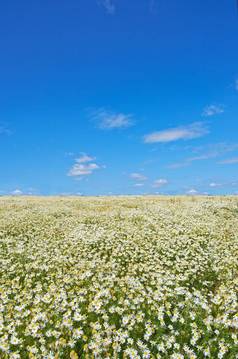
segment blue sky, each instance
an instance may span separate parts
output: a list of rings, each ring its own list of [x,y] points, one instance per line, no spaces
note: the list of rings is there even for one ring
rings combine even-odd
[[[51,0],[12,0],[1,3],[0,22],[0,167],[0,194],[80,194],[91,195],[114,194],[182,194],[186,193],[238,194],[238,14],[235,0],[209,0],[205,1],[177,0]]]

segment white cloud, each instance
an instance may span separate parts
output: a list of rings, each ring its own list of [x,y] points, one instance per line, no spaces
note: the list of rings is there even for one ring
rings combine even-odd
[[[10,193],[13,194],[11,195],[18,196],[23,195],[23,191],[20,190],[20,189],[16,189]]]
[[[198,193],[199,192],[195,189],[193,188],[189,190],[186,192],[188,195],[197,195]]]
[[[219,162],[219,164],[225,164],[223,165],[232,164],[238,164],[238,157],[234,158],[233,158],[225,160]]]
[[[138,173],[131,173],[130,176],[131,178],[137,181],[143,181],[147,180],[147,177],[142,174]]]
[[[200,122],[196,122],[191,124],[187,126],[182,126],[161,131],[157,132],[154,132],[145,136],[144,137],[144,142],[147,143],[155,143],[159,142],[163,143],[175,141],[180,140],[188,140],[196,138],[201,137],[209,133],[208,129],[204,127],[204,124]]]
[[[118,129],[127,128],[133,125],[133,115],[129,114],[119,113],[108,111],[103,108],[100,109],[92,113],[91,118],[94,120],[98,122],[99,129],[100,128],[106,130]]]
[[[208,185],[213,188],[219,187],[222,185],[220,183],[212,182]]]
[[[99,3],[103,6],[107,13],[111,15],[115,14],[115,10],[116,10],[115,4],[113,0],[100,0]]]
[[[144,183],[138,183],[134,184],[134,187],[143,187],[144,185]]]
[[[221,105],[210,105],[206,107],[203,111],[202,115],[205,117],[209,117],[223,113],[224,113],[224,107]]]
[[[76,159],[75,158],[75,163],[72,167],[68,173],[68,176],[76,177],[80,178],[81,177],[90,175],[96,170],[102,168],[97,163],[93,162],[96,159],[85,154],[82,154],[82,156]]]
[[[158,188],[159,188],[168,184],[168,180],[166,179],[158,179],[154,181],[153,186],[153,187]]]

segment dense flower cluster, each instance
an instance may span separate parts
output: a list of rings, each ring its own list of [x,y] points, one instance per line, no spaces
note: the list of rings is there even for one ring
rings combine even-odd
[[[37,358],[41,359],[80,358],[159,358],[184,359],[207,358],[238,358],[238,199],[234,197],[211,198],[207,197],[176,197],[40,198],[2,198],[0,205],[0,359]]]

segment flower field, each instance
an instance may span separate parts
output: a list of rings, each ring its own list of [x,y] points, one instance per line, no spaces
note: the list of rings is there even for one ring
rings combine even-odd
[[[55,198],[7,197],[0,198],[0,358],[56,358],[170,358],[174,359],[215,358],[238,359],[238,197],[160,197],[59,197]]]

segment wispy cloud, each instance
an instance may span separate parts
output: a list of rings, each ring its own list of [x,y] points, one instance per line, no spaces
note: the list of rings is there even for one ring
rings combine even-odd
[[[98,4],[103,7],[108,14],[113,15],[115,14],[116,10],[115,0],[98,0]],[[155,13],[157,9],[157,0],[150,0],[148,1],[149,5],[149,9],[150,13]]]
[[[8,128],[4,125],[1,123],[0,124],[0,134],[10,135],[12,132],[8,129],[10,128]]]
[[[70,152],[65,152],[65,157],[71,157],[75,155],[73,152],[69,151]]]
[[[157,0],[149,0],[149,12],[153,14],[156,12],[158,3],[157,4]]]
[[[235,88],[238,92],[238,79],[236,79],[235,82]]]
[[[222,184],[221,183],[211,182],[209,185],[209,187],[214,188],[216,188],[222,186]]]
[[[213,144],[209,145],[205,148],[203,147],[199,147],[192,150],[197,154],[194,156],[192,156],[186,159],[181,162],[174,163],[169,165],[168,168],[175,169],[185,167],[191,165],[193,162],[206,160],[214,158],[216,158],[230,152],[236,151],[238,148],[238,144],[237,144],[216,143],[218,144]]]
[[[113,15],[115,14],[116,9],[115,2],[112,0],[99,0],[99,4],[103,7],[108,14]]]
[[[87,154],[83,153],[79,158],[75,159],[75,163],[72,167],[68,173],[68,176],[76,177],[81,178],[85,176],[91,175],[95,170],[103,168],[96,163],[94,162],[95,158],[87,155]]]
[[[0,134],[1,134],[5,133],[4,128],[0,126]]]
[[[219,164],[229,165],[230,164],[238,164],[238,157],[235,158],[227,159],[219,162]]]
[[[200,122],[196,122],[189,125],[172,128],[157,132],[154,132],[144,136],[144,142],[147,143],[159,143],[157,142],[164,143],[171,142],[179,140],[190,140],[196,138],[201,137],[209,133],[208,129],[205,127],[204,123]]]
[[[97,122],[99,128],[104,130],[123,129],[127,128],[133,125],[133,115],[131,114],[126,114],[118,112],[118,113],[106,110],[107,109],[101,108],[91,113],[91,119]]]
[[[91,157],[84,153],[82,153],[82,154],[77,160],[78,163],[85,163],[90,162],[95,160],[95,158],[93,157]]]
[[[210,105],[204,108],[202,115],[205,117],[209,117],[224,113],[224,106],[220,105],[216,105],[212,104],[213,105]]]
[[[193,162],[206,160],[217,157],[218,155],[217,153],[213,152],[208,152],[210,153],[205,153],[200,155],[188,158],[181,162],[175,163],[168,166],[168,168],[174,169],[179,168],[186,167],[193,163]]]
[[[200,193],[195,189],[193,188],[189,190],[186,192],[186,194],[191,195],[197,195]]]
[[[143,187],[144,185],[144,183],[136,183],[135,182],[134,187]]]
[[[166,179],[160,178],[162,179],[158,179],[154,181],[153,186],[155,188],[159,188],[164,186],[168,184],[168,180]]]
[[[213,188],[216,189],[214,188],[227,187],[233,187],[238,185],[238,182],[233,180],[229,181],[223,182],[213,182],[209,183],[209,187]]]
[[[131,173],[130,176],[131,178],[137,181],[143,181],[147,180],[147,177],[140,173]]]

